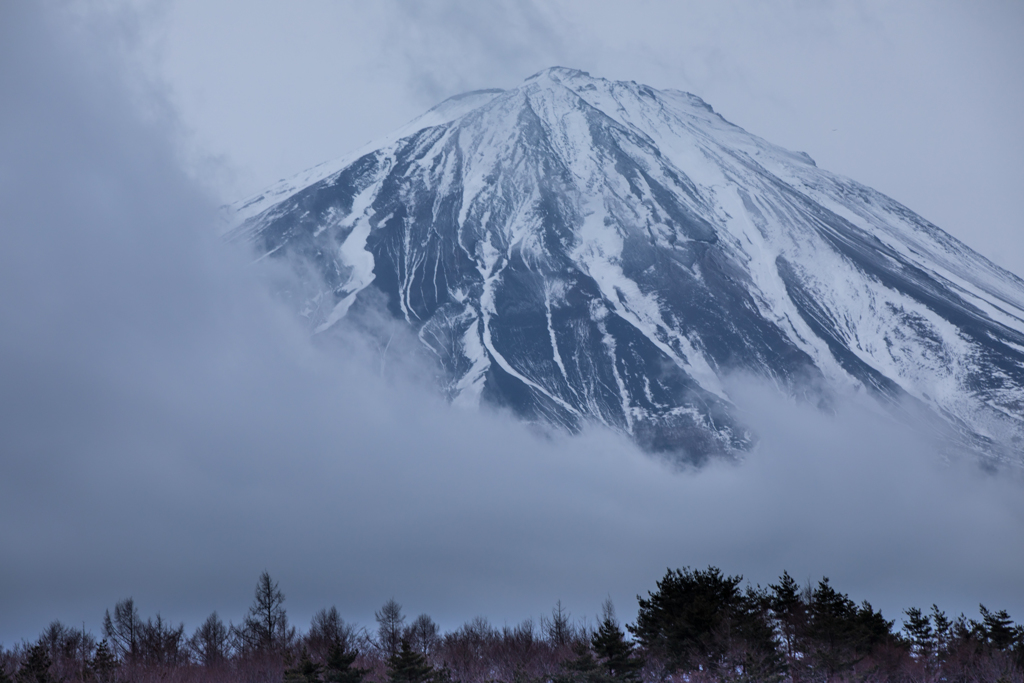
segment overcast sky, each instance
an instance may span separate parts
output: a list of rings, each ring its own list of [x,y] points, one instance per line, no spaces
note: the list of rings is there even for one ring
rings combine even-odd
[[[198,157],[219,162],[206,170],[230,199],[257,191],[280,178],[348,152],[392,130],[444,98],[470,89],[517,86],[526,77],[553,64],[578,68],[600,76],[686,90],[699,95],[732,122],[783,147],[810,153],[821,167],[846,175],[892,196],[1005,267],[1024,277],[1024,226],[1017,202],[1024,188],[1024,4],[1016,0],[778,0],[770,3],[757,0],[429,0],[425,1],[279,0],[169,0],[142,22],[142,62],[164,78]]]
[[[695,473],[675,471],[600,430],[576,438],[540,437],[505,416],[452,410],[417,380],[417,366],[399,337],[383,378],[371,347],[354,338],[342,356],[313,346],[238,255],[213,237],[217,203],[228,185],[243,187],[343,152],[407,119],[447,93],[483,85],[508,85],[551,61],[574,62],[594,72],[696,90],[737,122],[772,139],[801,132],[785,118],[815,98],[776,69],[826,71],[862,37],[884,54],[887,16],[841,12],[826,3],[783,3],[780,16],[740,17],[738,10],[692,8],[693,17],[654,3],[640,3],[640,19],[608,9],[586,16],[565,4],[557,12],[496,3],[486,15],[475,4],[359,5],[305,3],[257,4],[229,15],[171,3],[139,15],[94,15],[87,4],[44,12],[42,3],[20,0],[0,5],[0,321],[0,644],[34,638],[52,618],[98,631],[103,610],[132,595],[145,618],[159,613],[192,629],[213,610],[238,623],[264,568],[280,581],[291,617],[304,629],[313,611],[335,603],[345,618],[370,625],[374,609],[393,596],[413,615],[426,611],[448,628],[481,614],[500,624],[543,614],[560,598],[576,617],[593,617],[609,595],[626,621],[635,615],[635,595],[652,589],[667,567],[715,565],[763,584],[787,570],[801,581],[828,576],[855,600],[870,599],[894,620],[904,607],[931,605],[975,615],[978,601],[1024,622],[1024,497],[1019,476],[990,476],[965,463],[942,464],[922,437],[852,403],[830,417],[785,404],[740,380],[734,388],[742,412],[763,437],[761,446],[742,466],[716,465]],[[988,33],[973,28],[979,49],[995,49],[1014,14],[992,4]],[[781,46],[773,68],[755,65],[758,24]],[[830,110],[845,125],[868,125],[873,107],[852,98],[864,120],[846,112],[833,88]],[[237,179],[198,162],[200,148],[220,155]],[[626,37],[604,51],[595,38],[617,24]],[[1020,90],[1005,73],[1004,93],[989,106],[1012,105]],[[810,48],[785,40],[785,21]],[[160,68],[172,75],[164,84],[145,80]],[[878,133],[894,144],[901,135],[884,126]]]

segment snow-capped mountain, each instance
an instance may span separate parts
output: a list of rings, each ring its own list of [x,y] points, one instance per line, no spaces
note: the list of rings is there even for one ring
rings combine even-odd
[[[237,225],[229,237],[252,244],[260,257],[285,258],[308,275],[308,289],[296,304],[320,333],[363,304],[371,287],[383,292],[393,315],[406,321],[438,359],[448,395],[457,402],[488,402],[508,406],[525,418],[576,428],[595,420],[629,434],[647,450],[683,452],[689,459],[744,451],[755,439],[739,419],[722,378],[737,371],[767,379],[785,392],[825,399],[834,390],[863,387],[884,404],[928,414],[954,439],[999,459],[1019,460],[1024,450],[1024,283],[903,206],[863,185],[819,169],[808,155],[783,150],[729,123],[693,94],[595,78],[581,71],[553,67],[512,90],[471,92],[448,100],[383,141],[335,162],[319,166],[236,206]]]

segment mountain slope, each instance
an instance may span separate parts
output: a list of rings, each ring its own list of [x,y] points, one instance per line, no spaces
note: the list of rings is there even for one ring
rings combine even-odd
[[[408,322],[437,357],[452,400],[507,405],[524,417],[577,429],[592,419],[627,433],[649,450],[678,452],[692,459],[746,451],[755,440],[739,419],[721,380],[734,371],[766,378],[785,391],[824,401],[835,390],[864,387],[885,404],[928,415],[950,437],[992,457],[1019,460],[1024,444],[1024,283],[894,201],[864,186],[818,169],[809,157],[780,149],[728,123],[695,95],[591,77],[584,73],[555,67],[532,77],[516,90],[472,93],[447,101],[378,145],[295,178],[241,205],[231,238],[249,242],[261,257],[288,259],[305,273],[308,286],[295,303],[319,333],[339,322],[372,286],[385,294],[392,313]]]

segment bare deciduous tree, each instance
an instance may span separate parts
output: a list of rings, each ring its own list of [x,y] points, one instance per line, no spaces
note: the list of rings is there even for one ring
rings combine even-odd
[[[196,660],[205,666],[212,667],[221,664],[227,657],[229,653],[228,643],[229,635],[228,629],[219,617],[215,610],[194,633],[189,641],[189,646]]]
[[[187,660],[187,651],[185,647],[184,624],[173,626],[158,613],[155,619],[148,619],[140,624],[139,635],[139,653],[141,661],[148,665],[155,666],[175,666]]]
[[[382,606],[381,610],[375,613],[375,617],[378,624],[378,644],[385,656],[389,658],[395,656],[400,650],[405,618],[403,614],[401,605],[391,598]]]
[[[440,629],[428,614],[421,614],[405,629],[403,636],[409,643],[411,648],[418,653],[428,657],[433,654],[440,639]]]
[[[251,652],[266,653],[279,651],[291,644],[295,636],[295,629],[288,626],[287,615],[283,606],[284,596],[277,583],[272,580],[268,572],[264,571],[259,577],[255,591],[254,601],[240,629],[237,630],[243,648]]]
[[[541,620],[548,638],[556,647],[564,647],[570,644],[575,635],[575,630],[570,620],[570,613],[563,606],[559,599],[552,611],[552,615],[550,620]]]
[[[115,604],[113,617],[108,609],[103,619],[103,634],[110,644],[113,653],[118,659],[130,664],[136,661],[138,654],[139,638],[141,634],[142,623],[134,600],[130,597]]]

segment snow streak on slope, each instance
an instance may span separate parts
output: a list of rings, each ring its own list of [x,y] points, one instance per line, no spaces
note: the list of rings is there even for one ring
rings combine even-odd
[[[451,398],[508,405],[524,417],[576,429],[592,419],[628,433],[649,450],[679,452],[693,459],[742,451],[754,440],[738,419],[721,379],[734,371],[770,379],[782,391],[826,402],[834,389],[864,388],[886,405],[925,416],[949,437],[996,458],[1020,459],[1024,434],[1024,284],[897,203],[850,180],[819,170],[808,156],[780,149],[726,122],[695,95],[591,77],[586,73],[555,67],[532,77],[516,90],[473,93],[447,101],[378,145],[295,178],[240,206],[233,238],[251,242],[261,256],[288,260],[304,271],[309,290],[295,293],[296,305],[321,332],[345,317],[370,285],[385,293],[392,313],[408,322],[437,357]]]

